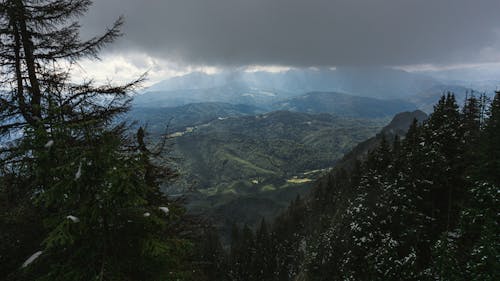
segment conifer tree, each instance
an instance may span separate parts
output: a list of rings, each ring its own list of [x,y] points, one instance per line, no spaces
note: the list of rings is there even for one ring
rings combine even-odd
[[[90,81],[79,84],[72,83],[69,75],[72,65],[80,58],[97,58],[98,51],[120,35],[119,29],[123,22],[120,18],[102,35],[86,41],[81,41],[78,34],[79,24],[72,21],[85,12],[92,3],[88,0],[7,0],[0,3],[1,40],[0,51],[1,62],[0,135],[7,144],[0,149],[0,193],[16,197],[12,207],[18,211],[14,221],[23,221],[13,226],[30,225],[29,214],[44,223],[29,228],[38,236],[30,242],[28,236],[7,254],[18,251],[19,255],[6,256],[13,265],[0,270],[8,280],[154,280],[169,278],[188,278],[191,270],[185,262],[191,244],[177,234],[183,230],[183,208],[169,201],[159,190],[159,176],[170,177],[172,171],[154,167],[151,154],[144,145],[143,132],[135,139],[126,132],[126,125],[113,123],[118,115],[128,110],[129,94],[143,78],[121,86],[96,86]],[[2,209],[0,225],[10,224],[9,214]],[[19,231],[14,228],[6,231]]]
[[[428,216],[436,219],[436,223],[434,228],[436,236],[442,228],[451,229],[458,215],[457,205],[461,204],[461,200],[464,193],[463,186],[463,167],[461,164],[463,152],[463,140],[461,118],[456,101],[453,94],[449,93],[441,98],[430,117],[423,127],[423,133],[420,144],[423,155],[420,170],[425,171],[422,175],[421,179],[426,181],[424,184],[428,183],[430,197],[424,200],[430,204],[426,209],[429,210]]]
[[[451,232],[445,234],[436,244],[436,258],[437,262],[434,266],[435,275],[439,276],[444,280],[495,280],[500,278],[498,255],[500,250],[500,242],[497,234],[500,230],[498,223],[499,205],[500,199],[499,195],[500,185],[496,178],[500,170],[494,164],[498,156],[495,152],[498,145],[495,139],[498,134],[498,127],[493,130],[498,119],[498,93],[491,105],[491,112],[479,137],[481,144],[469,148],[477,157],[476,162],[472,163],[473,169],[468,178],[470,179],[467,183],[467,200],[465,206],[460,215],[458,226]]]
[[[466,169],[465,167],[470,168],[473,163],[477,163],[479,156],[480,137],[483,117],[482,109],[483,105],[481,104],[485,99],[484,94],[477,98],[473,93],[466,98],[462,111],[462,124],[463,146],[464,155],[461,164]],[[466,171],[470,173],[474,171]]]
[[[481,139],[481,152],[480,169],[481,177],[490,181],[494,184],[500,185],[500,92],[497,92],[491,104],[490,111]]]

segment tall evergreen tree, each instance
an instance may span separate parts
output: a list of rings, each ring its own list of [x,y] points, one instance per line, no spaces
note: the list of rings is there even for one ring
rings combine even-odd
[[[451,229],[453,223],[458,215],[457,205],[461,203],[460,201],[464,193],[463,186],[463,165],[461,165],[463,152],[463,138],[461,126],[461,118],[454,95],[450,93],[440,99],[428,121],[424,125],[423,130],[423,137],[420,144],[424,156],[421,169],[427,172],[421,180],[428,180],[430,191],[428,201],[430,205],[428,209],[430,217],[436,218],[436,224],[434,228],[436,234],[444,228]]]
[[[171,202],[159,192],[158,175],[170,176],[170,171],[154,167],[150,154],[144,144],[143,133],[139,132],[137,139],[127,135],[125,126],[113,124],[117,115],[128,110],[128,93],[136,87],[142,78],[122,86],[94,86],[92,82],[76,84],[70,82],[70,67],[80,58],[97,58],[98,51],[119,36],[123,19],[119,19],[102,35],[83,42],[78,35],[79,24],[72,21],[85,12],[92,3],[88,0],[7,0],[0,3],[0,55],[1,61],[0,134],[6,144],[0,150],[0,192],[2,201],[14,199],[11,203],[15,212],[2,209],[0,225],[13,226],[12,233],[2,236],[19,241],[12,248],[7,245],[8,266],[0,268],[1,276],[11,280],[153,280],[169,278],[187,278],[191,270],[185,262],[191,244],[177,234],[182,231],[184,208]],[[38,235],[33,239],[28,235],[16,235],[28,229]],[[34,215],[35,223],[30,226],[30,215]]]
[[[497,92],[491,104],[489,115],[485,125],[484,132],[481,139],[481,166],[480,164],[481,177],[486,179],[497,185],[500,185],[500,92]]]

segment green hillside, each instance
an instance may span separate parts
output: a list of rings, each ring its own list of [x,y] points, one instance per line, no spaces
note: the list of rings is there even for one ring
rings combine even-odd
[[[263,113],[263,110],[254,106],[242,104],[232,104],[216,102],[204,102],[200,103],[195,103],[174,107],[162,107],[158,105],[155,107],[143,107],[137,106],[133,107],[127,115],[127,119],[133,120],[143,124],[147,124],[149,132],[153,134],[163,134],[167,132],[174,132],[179,131],[191,126],[204,124],[219,118],[226,118],[232,116],[236,116],[253,115],[259,113]]]
[[[284,208],[296,195],[305,193],[317,177],[323,174],[357,144],[375,135],[390,120],[386,119],[363,119],[341,118],[326,114],[310,114],[281,111],[251,116],[231,117],[222,120],[218,119],[203,125],[195,126],[192,130],[175,135],[173,151],[180,162],[181,180],[177,185],[181,191],[191,187],[196,191],[190,194],[190,208],[193,212],[208,214],[219,224],[228,227],[232,221],[238,218],[250,224],[255,224],[262,217],[272,217]]]
[[[491,104],[489,114],[482,114],[480,101],[485,97],[470,96],[461,110],[453,94],[441,97],[432,114],[428,117],[420,111],[398,115],[379,135],[360,145],[330,172],[319,180],[308,195],[293,201],[270,227],[263,221],[254,233],[246,226],[233,228],[227,269],[242,269],[226,280],[322,280],[409,280],[499,280],[499,253],[500,246],[498,232],[500,168],[498,143],[500,139],[500,93]],[[410,124],[407,133],[398,138],[393,135],[403,131]],[[254,268],[267,268],[260,272]]]
[[[210,189],[214,193],[221,193],[238,186],[241,181],[248,182],[258,186],[265,186],[271,181],[287,179],[308,171],[330,167],[356,144],[374,135],[388,120],[384,119],[376,120],[365,120],[340,118],[325,114],[315,115],[279,111],[261,115],[238,117],[234,117],[222,120],[216,120],[208,124],[196,127],[193,131],[175,138],[175,149],[181,159],[182,170],[188,177],[189,183],[195,183],[198,189]]]

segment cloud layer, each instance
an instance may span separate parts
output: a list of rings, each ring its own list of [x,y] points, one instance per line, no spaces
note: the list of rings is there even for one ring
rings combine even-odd
[[[381,65],[452,64],[500,62],[500,1],[494,0],[266,0],[94,0],[95,4],[83,20],[83,35],[95,34],[111,24],[115,18],[121,14],[125,15],[126,25],[123,30],[126,34],[110,51],[119,53],[138,52],[157,58],[189,65],[241,66],[246,65],[333,66],[344,65]]]

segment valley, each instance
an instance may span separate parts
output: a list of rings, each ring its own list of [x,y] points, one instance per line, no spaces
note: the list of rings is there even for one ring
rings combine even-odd
[[[279,214],[298,196],[305,196],[318,179],[335,167],[351,167],[356,159],[360,159],[378,144],[382,135],[391,138],[404,135],[413,118],[425,120],[433,105],[444,92],[455,91],[459,100],[463,100],[474,90],[458,85],[447,85],[430,77],[397,70],[381,69],[353,69],[343,68],[335,70],[292,70],[281,73],[254,72],[221,73],[212,75],[197,73],[170,79],[154,85],[135,97],[129,118],[147,127],[152,142],[166,136],[171,144],[168,153],[180,175],[178,180],[163,187],[165,193],[186,196],[189,211],[194,214],[202,214],[218,227],[225,241],[233,224],[257,226],[262,218],[272,219]],[[376,82],[383,77],[385,83]],[[350,94],[356,90],[360,95]]]
[[[500,281],[500,31],[500,0],[468,1],[399,1],[395,0],[353,1],[254,0],[250,1],[150,0],[4,0],[0,4],[0,281],[372,281]]]
[[[366,119],[335,117],[329,114],[312,114],[284,111],[276,111],[263,114],[243,116],[219,117],[207,123],[187,127],[184,131],[174,132],[168,135],[173,143],[171,155],[176,159],[181,176],[179,180],[168,188],[169,193],[178,193],[190,189],[186,195],[189,199],[189,208],[195,213],[209,214],[210,217],[224,218],[223,223],[226,228],[237,220],[250,225],[256,225],[262,217],[273,217],[298,195],[305,194],[316,179],[333,167],[338,160],[356,144],[374,135],[390,120],[386,118]],[[237,211],[246,215],[231,218],[236,206],[246,206]]]

